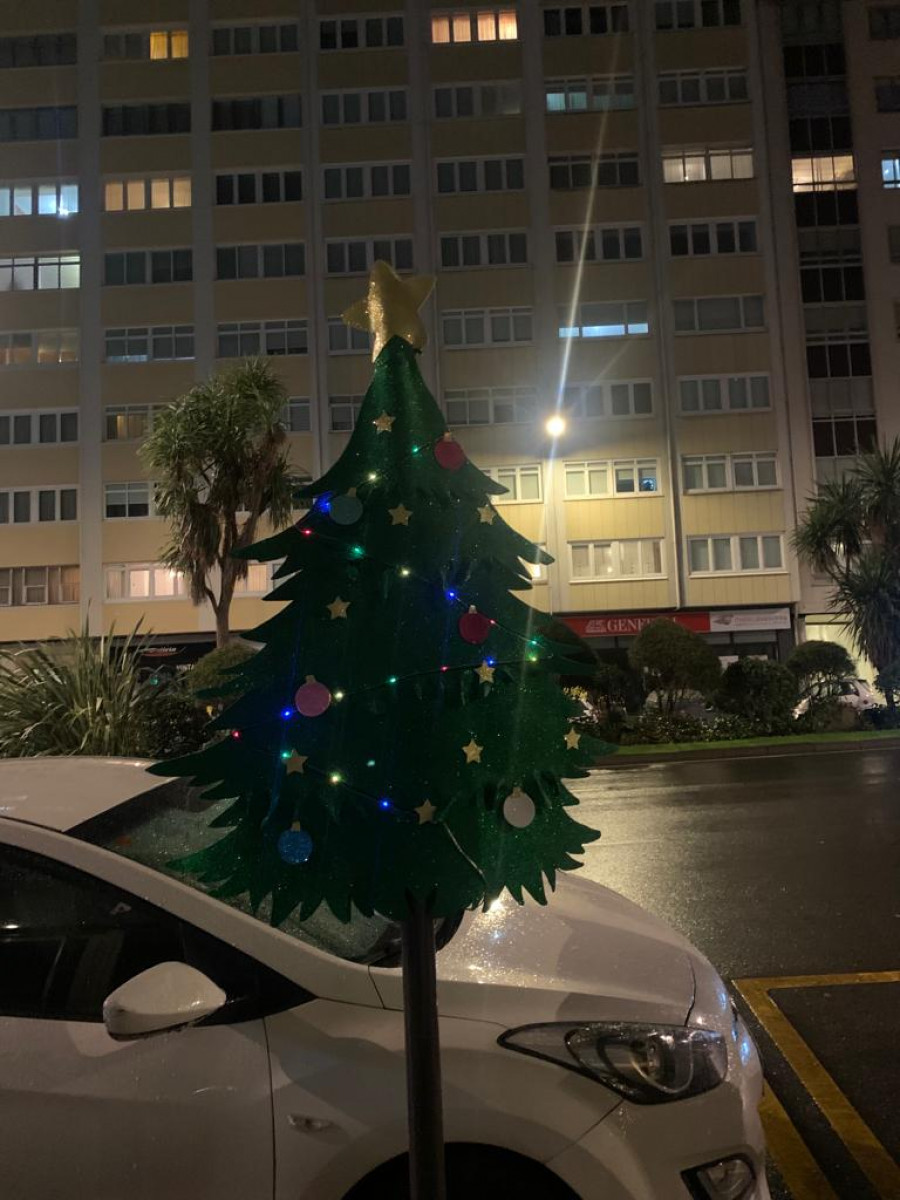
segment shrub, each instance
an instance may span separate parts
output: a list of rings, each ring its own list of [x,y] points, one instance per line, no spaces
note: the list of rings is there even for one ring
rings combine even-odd
[[[229,700],[242,693],[248,685],[231,674],[232,670],[246,663],[256,652],[248,643],[239,639],[234,639],[225,645],[209,652],[197,661],[188,674],[187,687],[196,700],[201,702],[216,699]]]
[[[656,692],[658,710],[670,715],[674,712],[676,704],[690,692],[708,693],[714,690],[721,673],[720,664],[714,650],[700,636],[664,617],[647,624],[629,649],[629,661],[634,668],[641,672],[647,692]]]
[[[198,751],[205,744],[208,721],[207,714],[197,704],[193,695],[185,682],[178,680],[157,687],[155,698],[151,700],[140,731],[140,742],[134,753],[153,759],[173,758]]]
[[[884,695],[887,702],[887,708],[892,714],[896,712],[896,697],[900,689],[900,661],[895,661],[882,668],[875,680],[876,686]]]
[[[856,677],[856,666],[849,652],[839,643],[821,640],[811,640],[800,644],[792,651],[785,664],[795,677],[801,696],[808,696],[815,685],[822,685],[822,691],[835,693],[842,679]]]
[[[708,742],[724,740],[735,740],[759,735],[761,730],[747,719],[731,714],[719,714],[708,721],[686,714],[667,715],[652,711],[642,715],[623,731],[620,739],[622,745]]]
[[[724,672],[716,698],[717,707],[726,712],[746,718],[759,727],[761,732],[775,733],[791,731],[793,708],[797,700],[797,688],[795,676],[783,665],[770,660],[747,657],[730,664]]]

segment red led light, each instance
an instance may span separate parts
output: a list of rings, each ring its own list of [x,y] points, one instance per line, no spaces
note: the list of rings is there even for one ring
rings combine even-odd
[[[305,528],[301,531],[304,536],[311,536],[312,534],[312,530],[308,528]]]
[[[442,665],[440,669],[442,671],[440,672],[445,672],[449,670],[449,666],[445,665]]]
[[[236,740],[240,740],[241,734],[239,730],[232,730],[231,735],[232,739]]]

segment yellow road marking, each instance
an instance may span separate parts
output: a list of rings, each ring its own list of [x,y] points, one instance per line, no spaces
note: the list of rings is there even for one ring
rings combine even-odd
[[[900,982],[900,970],[831,975],[734,980],[739,992],[874,1187],[881,1200],[900,1200],[900,1168],[825,1069],[802,1037],[772,999],[768,992],[778,989]],[[794,1183],[786,1176],[786,1181],[793,1190]]]
[[[768,1149],[789,1189],[793,1200],[838,1200],[836,1194],[791,1121],[785,1110],[769,1086],[765,1085],[759,1109]]]

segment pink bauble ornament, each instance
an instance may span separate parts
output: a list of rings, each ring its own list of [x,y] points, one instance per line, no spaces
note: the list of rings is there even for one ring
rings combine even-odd
[[[467,459],[463,450],[450,433],[446,433],[434,445],[434,456],[439,465],[446,470],[455,471],[461,468]]]
[[[461,616],[458,623],[458,631],[463,640],[474,645],[481,644],[487,640],[493,623],[489,618],[478,612],[474,606],[470,606],[468,612]]]
[[[297,710],[301,715],[308,717],[316,717],[325,712],[331,703],[332,697],[328,688],[323,684],[317,681],[314,676],[308,675],[303,685],[300,686],[295,694],[294,703]]]

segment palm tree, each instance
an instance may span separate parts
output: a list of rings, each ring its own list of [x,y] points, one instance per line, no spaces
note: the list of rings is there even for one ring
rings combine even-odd
[[[247,575],[248,562],[232,555],[255,542],[261,518],[265,517],[276,530],[290,521],[292,487],[281,415],[287,398],[284,386],[264,359],[251,359],[196,386],[162,411],[141,448],[141,456],[156,485],[156,511],[170,522],[171,536],[161,560],[186,576],[194,604],[209,602],[216,617],[216,641],[218,648],[230,642],[230,609],[236,583]]]
[[[846,617],[856,646],[882,672],[900,662],[900,438],[862,457],[844,480],[826,482],[813,499],[793,538],[797,554],[832,582],[831,608]],[[894,706],[893,691],[885,693],[890,707]]]

